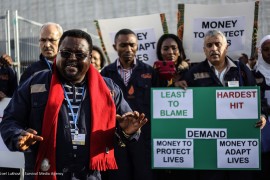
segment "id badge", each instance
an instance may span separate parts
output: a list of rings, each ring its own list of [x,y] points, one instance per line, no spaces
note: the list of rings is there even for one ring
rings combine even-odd
[[[239,81],[228,81],[228,87],[239,87]]]
[[[72,144],[75,145],[85,145],[85,134],[72,134]]]

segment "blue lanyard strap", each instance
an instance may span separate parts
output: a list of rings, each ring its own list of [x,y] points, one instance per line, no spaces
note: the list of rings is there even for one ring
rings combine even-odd
[[[48,61],[46,57],[45,59],[45,63],[46,62],[48,67],[51,72],[52,72],[51,64],[49,63],[49,59]]]
[[[62,83],[62,87],[64,91],[64,94],[68,104],[68,108],[69,108],[72,114],[72,118],[75,126],[75,130],[78,130],[77,123],[79,114],[79,110],[81,106],[82,102],[85,92],[85,87],[83,87],[81,102],[78,109],[77,113],[75,114],[73,110],[71,102],[63,85]]]

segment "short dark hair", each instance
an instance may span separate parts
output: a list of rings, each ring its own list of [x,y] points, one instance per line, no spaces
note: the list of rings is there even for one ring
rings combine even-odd
[[[97,51],[100,55],[101,64],[101,68],[103,68],[105,64],[106,60],[106,59],[102,50],[100,50],[102,49],[97,46],[93,45],[93,49],[91,49]]]
[[[127,29],[123,29],[119,30],[116,34],[114,39],[114,43],[116,43],[117,38],[121,35],[127,35],[132,34],[136,36],[137,37],[135,33],[136,32],[131,31],[133,30]]]
[[[247,59],[249,59],[247,54],[243,53],[241,55]]]
[[[89,46],[89,53],[93,52],[92,51],[93,46],[92,42],[92,38],[91,37],[87,32],[77,29],[71,29],[73,30],[68,30],[64,32],[60,39],[58,47],[59,48],[61,44],[65,37],[72,37],[85,39],[88,42]]]
[[[162,44],[165,40],[170,38],[172,39],[177,43],[180,55],[178,58],[177,63],[177,65],[181,64],[182,60],[185,60],[186,58],[186,54],[185,54],[182,42],[175,34],[163,34],[159,39],[157,43],[156,53],[159,60],[163,60],[162,57],[161,50]]]

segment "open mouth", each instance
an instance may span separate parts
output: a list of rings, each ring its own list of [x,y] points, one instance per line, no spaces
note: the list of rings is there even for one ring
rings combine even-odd
[[[65,66],[67,71],[71,72],[75,72],[76,71],[77,73],[78,68],[77,63],[67,63]]]

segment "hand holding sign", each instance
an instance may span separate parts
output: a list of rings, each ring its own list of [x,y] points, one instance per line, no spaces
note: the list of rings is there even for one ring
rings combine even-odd
[[[260,127],[260,129],[263,129],[266,123],[266,119],[264,115],[262,115],[261,114],[260,119],[257,123],[256,121],[255,127],[258,127],[256,128]]]

